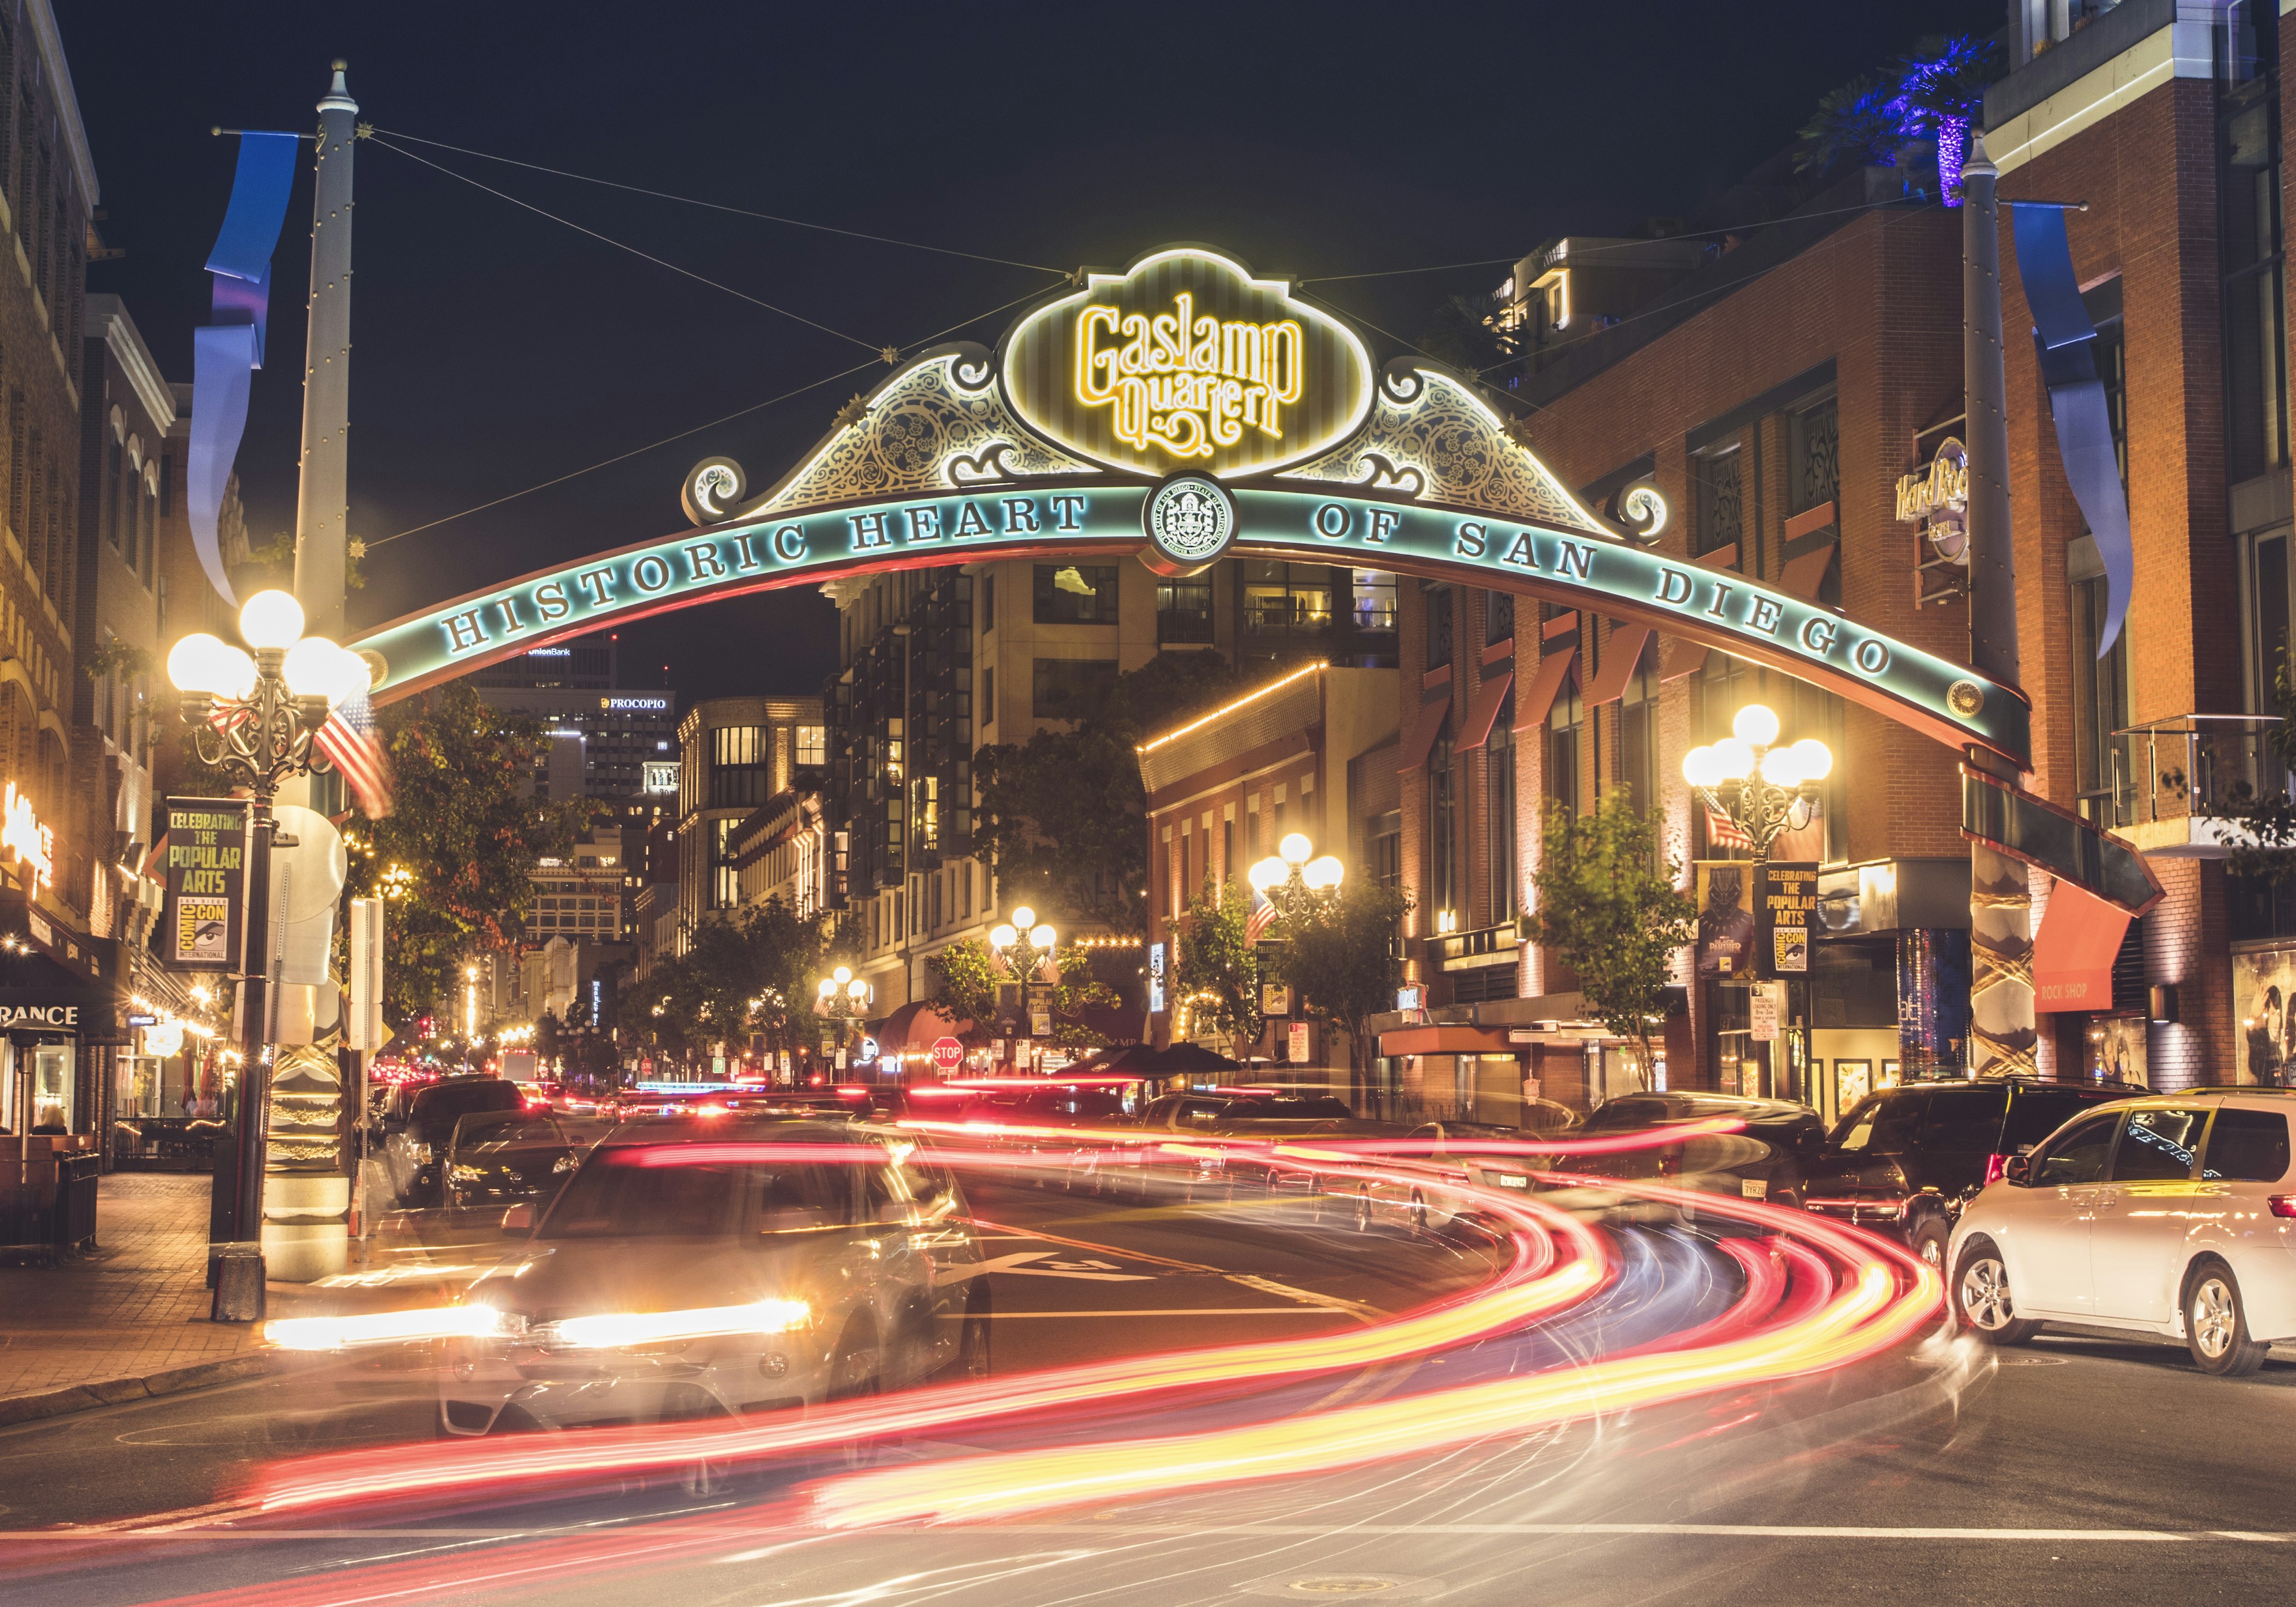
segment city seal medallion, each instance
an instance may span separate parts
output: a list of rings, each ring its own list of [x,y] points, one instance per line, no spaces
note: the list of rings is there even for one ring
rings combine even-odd
[[[1143,521],[1150,547],[1140,554],[1143,561],[1152,571],[1168,578],[1183,578],[1204,570],[1226,553],[1234,537],[1237,523],[1234,499],[1218,481],[1203,473],[1185,471],[1168,476],[1157,485],[1144,504]]]

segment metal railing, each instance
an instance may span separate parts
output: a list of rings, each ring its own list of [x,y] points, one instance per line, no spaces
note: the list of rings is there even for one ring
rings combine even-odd
[[[1437,934],[1431,939],[1431,946],[1439,962],[1513,951],[1520,947],[1521,939],[1516,924],[1511,921],[1502,925]]]
[[[2079,794],[2080,814],[2095,824],[2113,829],[2183,817],[2219,817],[2242,813],[2253,802],[2291,796],[2291,772],[2276,753],[2272,740],[2282,721],[2278,716],[2194,713],[2112,732],[2106,788]]]

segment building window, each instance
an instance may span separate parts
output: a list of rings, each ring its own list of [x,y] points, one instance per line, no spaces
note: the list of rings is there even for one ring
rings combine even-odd
[[[1791,512],[1798,513],[1838,499],[1839,481],[1838,402],[1831,396],[1793,413],[1789,419],[1790,485]]]
[[[1546,752],[1546,791],[1549,799],[1574,816],[1578,808],[1578,741],[1584,709],[1578,687],[1566,683],[1549,710]]]
[[[1401,882],[1401,811],[1394,810],[1369,818],[1365,824],[1367,859],[1365,868],[1372,878],[1382,886],[1398,887]]]
[[[1486,594],[1485,621],[1485,645],[1493,645],[1511,640],[1514,634],[1514,596],[1511,593],[1492,592]]]
[[[2116,787],[2113,733],[2128,726],[2128,627],[2126,621],[2111,651],[2101,660],[2096,655],[2107,608],[2107,582],[2102,575],[2073,583],[2076,779],[2084,813],[2108,824],[2118,823],[2110,808]],[[2124,763],[2117,779],[2121,786],[2133,779]]]
[[[1692,461],[1696,505],[1695,550],[1701,554],[1739,544],[1742,532],[1742,508],[1740,455],[1735,446],[1710,455],[1694,456]]]
[[[740,904],[739,873],[734,864],[737,854],[733,836],[738,821],[733,817],[720,817],[710,822],[709,899],[706,907],[714,910],[732,909]]]
[[[1392,572],[1357,569],[1350,572],[1351,601],[1350,622],[1357,632],[1392,634],[1397,627],[1396,578]]]
[[[1333,571],[1325,566],[1247,560],[1237,566],[1242,596],[1242,631],[1248,635],[1279,636],[1324,632],[1331,624]]]
[[[706,808],[750,808],[767,802],[772,792],[771,734],[768,727],[754,726],[729,726],[712,728],[710,734],[710,767]]]
[[[1655,641],[1646,641],[1623,695],[1620,716],[1620,780],[1627,789],[1632,807],[1647,816],[1657,808],[1660,798],[1658,746],[1658,692]]]
[[[1118,621],[1119,568],[1112,565],[1061,565],[1041,564],[1034,566],[1034,620],[1039,624],[1115,625]]]
[[[1212,582],[1208,575],[1183,580],[1160,580],[1157,586],[1157,638],[1160,644],[1208,644],[1213,642]]]
[[[1079,720],[1098,709],[1114,686],[1118,671],[1116,660],[1102,659],[1038,658],[1033,664],[1032,711],[1037,719]]]
[[[2220,242],[2227,417],[2226,479],[2235,485],[2284,466],[2288,461],[2286,351],[2280,192],[2280,133],[2275,125],[2278,55],[2276,7],[2249,4],[2228,11],[2227,64],[2242,68],[2224,87],[2218,101]]]
[[[981,627],[984,633],[996,627],[996,575],[992,571],[981,575],[980,592],[981,620]]]
[[[2083,294],[2083,303],[2098,332],[2091,348],[2096,372],[2103,389],[2108,422],[2125,495],[2128,480],[2127,438],[2127,357],[2120,278],[2117,276]]]
[[[821,767],[826,763],[825,726],[800,726],[795,728],[795,764],[800,767]]]
[[[1447,735],[1436,742],[1431,769],[1428,885],[1431,904],[1439,917],[1448,914],[1456,923],[1460,905],[1458,799],[1456,757],[1450,737]]]
[[[1431,670],[1449,665],[1453,660],[1455,593],[1449,586],[1433,585],[1423,587],[1426,645],[1425,668]]]
[[[995,723],[997,708],[996,698],[996,667],[992,664],[984,667],[982,673],[982,712],[980,723],[984,726]]]
[[[1501,705],[1487,746],[1486,810],[1490,889],[1490,921],[1495,926],[1513,920],[1518,912],[1516,859],[1515,759],[1513,732],[1513,707],[1511,691]]]

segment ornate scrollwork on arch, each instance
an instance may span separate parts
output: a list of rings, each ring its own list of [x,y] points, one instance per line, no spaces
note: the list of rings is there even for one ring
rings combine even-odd
[[[1357,435],[1325,455],[1283,473],[1279,478],[1335,481],[1358,488],[1402,489],[1421,500],[1475,505],[1554,526],[1613,537],[1619,532],[1594,519],[1535,455],[1511,437],[1502,421],[1458,379],[1414,359],[1399,358],[1386,365],[1371,419]]]
[[[740,515],[743,518],[843,500],[951,489],[984,481],[1093,472],[1094,467],[1045,443],[1018,422],[994,385],[994,361],[985,348],[961,342],[927,351],[891,375],[865,400],[855,422],[838,430],[798,469]]]

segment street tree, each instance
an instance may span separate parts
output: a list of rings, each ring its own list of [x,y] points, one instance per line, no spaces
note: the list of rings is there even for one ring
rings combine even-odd
[[[1256,947],[1247,933],[1250,896],[1239,883],[1231,881],[1218,887],[1210,886],[1187,902],[1178,936],[1178,952],[1173,972],[1175,985],[1193,1020],[1227,1036],[1239,1049],[1257,1042],[1264,1024],[1260,996],[1261,969]]]
[[[1298,996],[1302,1009],[1342,1030],[1350,1045],[1356,1091],[1359,1099],[1365,1090],[1377,1049],[1370,1019],[1392,1009],[1402,972],[1397,926],[1412,902],[1401,890],[1368,878],[1351,878],[1332,891],[1319,894],[1286,881],[1269,890],[1277,914],[1269,933],[1280,941],[1273,959],[1277,979]]]
[[[1005,1033],[1001,1024],[1000,987],[1014,985],[1019,980],[987,944],[974,938],[955,941],[926,960],[937,983],[934,1001],[940,1013],[958,1024],[956,1036],[969,1047],[980,1048]],[[1104,1045],[1107,1038],[1088,1024],[1087,1011],[1119,1005],[1119,996],[1093,973],[1090,954],[1078,946],[1059,951],[1052,963],[1058,980],[1050,985],[1051,1041],[1064,1048],[1088,1048]]]
[[[2260,789],[2243,778],[2232,782],[2210,810],[2242,824],[2246,830],[2234,834],[2225,867],[2230,874],[2277,886],[2296,879],[2296,799],[2284,779],[2296,773],[2296,684],[2288,653],[2282,652],[2271,683],[2276,721],[2261,726],[2261,742],[2273,764],[2259,767],[2283,779],[2282,783]],[[2162,774],[2160,783],[2174,792],[2184,793],[2191,783],[2180,767]]]
[[[772,898],[760,904],[707,916],[697,924],[685,953],[655,970],[637,991],[643,1018],[665,1045],[687,1053],[720,1042],[737,1049],[757,1034],[771,1049],[810,1046],[819,1029],[810,1004],[822,963],[824,916],[800,916],[787,901]]]
[[[531,796],[532,772],[548,741],[532,717],[486,705],[467,682],[458,681],[378,711],[378,733],[397,778],[390,813],[359,830],[355,873],[347,881],[346,894],[385,898],[385,1015],[403,1024],[451,996],[460,967],[477,953],[512,947],[522,937],[537,898],[531,873],[539,858],[565,856],[593,817],[588,800],[550,800]]]
[[[1136,747],[1145,736],[1214,706],[1236,690],[1238,677],[1216,652],[1162,652],[1139,668],[1119,676],[1107,694],[1068,730],[1038,732],[1025,743],[986,745],[975,755],[974,774],[981,801],[974,837],[975,857],[992,866],[1005,906],[1029,904],[1136,934],[1145,930],[1146,803]]]
[[[1659,860],[1651,824],[1634,807],[1625,789],[1615,789],[1588,815],[1579,816],[1554,802],[1548,808],[1541,862],[1534,876],[1535,906],[1524,922],[1531,941],[1557,951],[1578,974],[1588,1009],[1611,1032],[1636,1042],[1644,1076],[1656,1062],[1652,1027],[1660,1017],[1669,966],[1676,951],[1692,939],[1695,928],[1695,903],[1674,886],[1680,865]]]

